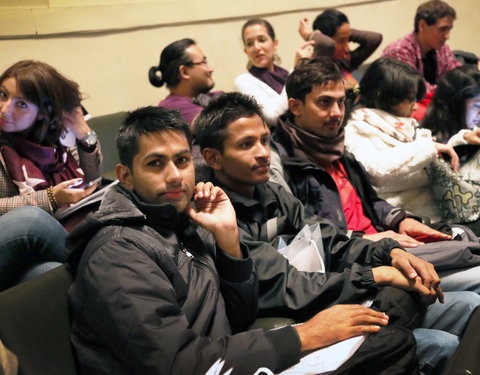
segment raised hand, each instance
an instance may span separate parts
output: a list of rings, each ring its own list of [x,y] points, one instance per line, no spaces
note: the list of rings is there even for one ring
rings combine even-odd
[[[238,258],[242,258],[239,241],[239,234],[237,224],[235,211],[226,193],[220,188],[214,185],[210,182],[201,182],[196,185],[194,192],[193,199],[195,203],[195,209],[190,205],[186,208],[186,212],[194,222],[211,232],[215,237],[217,244],[225,253]]]
[[[457,173],[459,169],[460,164],[458,155],[453,148],[454,147],[444,144],[435,142],[435,146],[436,148],[438,153],[442,154],[446,154],[450,156],[450,165],[453,171]]]
[[[294,66],[297,67],[303,59],[311,59],[313,55],[314,47],[313,49],[314,41],[308,41],[304,43],[300,46],[300,47],[296,52],[295,57]]]
[[[308,18],[305,17],[300,20],[299,25],[298,31],[302,38],[307,42],[313,30],[312,29],[310,25],[309,26]]]
[[[68,129],[72,131],[77,139],[81,140],[85,138],[91,130],[84,118],[82,110],[80,106],[75,108],[70,112],[63,112],[63,125]]]

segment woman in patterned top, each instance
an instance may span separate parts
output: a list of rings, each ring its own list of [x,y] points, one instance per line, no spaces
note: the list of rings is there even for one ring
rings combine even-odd
[[[65,261],[64,241],[66,233],[60,224],[51,216],[59,207],[77,202],[94,191],[95,186],[88,189],[74,188],[84,181],[89,181],[101,175],[101,151],[95,135],[86,122],[80,105],[81,97],[77,84],[62,75],[49,65],[38,61],[26,60],[15,63],[0,75],[0,224],[3,230],[0,236],[0,290],[14,284],[21,273],[32,265],[47,261]]]

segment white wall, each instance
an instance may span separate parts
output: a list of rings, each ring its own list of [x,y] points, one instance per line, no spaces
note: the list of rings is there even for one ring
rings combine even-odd
[[[113,0],[108,1],[109,6],[94,6],[95,0],[84,1],[88,6],[76,7],[72,5],[75,0],[50,0],[50,7],[45,6],[45,0],[30,0],[38,5],[20,9],[8,0],[0,0],[0,72],[19,59],[33,58],[47,62],[80,84],[81,89],[88,97],[83,103],[94,116],[156,103],[166,95],[166,90],[155,88],[148,83],[147,72],[150,66],[158,64],[159,54],[162,48],[170,42],[185,37],[194,37],[215,69],[214,76],[217,88],[227,91],[232,89],[234,78],[245,70],[246,60],[240,38],[240,27],[247,18],[255,16],[264,16],[273,24],[280,42],[278,53],[283,61],[282,65],[288,69],[292,67],[294,52],[302,41],[297,31],[298,20],[306,15],[311,20],[327,6],[335,6],[347,14],[353,27],[381,31],[385,40],[372,58],[376,58],[387,44],[412,30],[414,12],[420,2],[416,0],[378,0],[368,1],[354,0],[348,1],[302,0],[292,1],[254,0],[243,1],[223,0],[180,0],[149,2],[141,2],[137,0],[125,0],[118,4]],[[456,0],[450,1],[457,11],[457,20],[449,43],[452,49],[460,49],[470,51],[480,55],[480,46],[475,36],[480,35],[480,24],[477,19],[480,12],[480,0]]]

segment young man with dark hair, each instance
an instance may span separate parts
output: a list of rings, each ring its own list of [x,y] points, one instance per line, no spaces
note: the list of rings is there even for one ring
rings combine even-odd
[[[176,111],[155,107],[145,107],[129,114],[119,132],[117,142],[121,163],[115,168],[120,183],[105,194],[99,211],[89,217],[74,230],[69,241],[73,250],[69,262],[77,274],[69,296],[73,315],[72,338],[82,373],[115,375],[136,373],[140,374],[203,375],[219,359],[224,359],[226,369],[233,367],[232,375],[252,374],[262,366],[276,372],[297,362],[304,351],[326,346],[363,333],[380,331],[378,337],[385,337],[380,327],[387,324],[388,318],[384,313],[356,305],[336,306],[319,313],[306,323],[268,331],[258,330],[243,332],[257,315],[257,277],[247,246],[240,244],[235,212],[226,194],[210,183],[194,184],[195,175],[191,153],[191,137],[188,126]],[[404,359],[409,371],[415,372],[415,364],[411,355],[412,345],[408,331],[393,327],[386,327],[406,341],[391,348]]]
[[[344,147],[344,126],[349,108],[346,104],[347,97],[341,75],[337,67],[330,59],[321,58],[301,66],[290,75],[286,85],[289,99],[289,112],[280,119],[272,138],[282,160],[282,165],[271,165],[274,170],[281,169],[285,174],[288,184],[294,195],[300,199],[309,212],[330,220],[340,228],[360,233],[374,233],[363,237],[374,240],[386,237],[396,239],[402,246],[413,246],[419,243],[409,236],[418,235],[437,235],[443,238],[450,237],[423,224],[412,214],[402,209],[394,207],[378,197],[369,183],[362,167]]]
[[[442,0],[428,0],[418,6],[414,21],[414,31],[398,40],[388,45],[383,52],[383,56],[397,59],[406,63],[413,67],[424,77],[428,92],[434,91],[439,78],[449,71],[462,64],[456,59],[446,43],[453,28],[453,23],[456,18],[456,13],[454,9]]]
[[[272,165],[271,169],[282,171],[294,195],[300,199],[309,212],[330,220],[340,228],[354,232],[374,241],[386,237],[395,239],[403,246],[413,248],[421,243],[412,237],[435,235],[447,240],[452,238],[420,222],[418,217],[405,210],[395,207],[378,197],[370,183],[363,167],[344,147],[346,113],[348,109],[343,81],[335,64],[330,59],[318,59],[296,69],[289,77],[286,84],[286,89],[289,100],[289,110],[285,116],[281,117],[272,138],[282,160],[280,164]],[[478,282],[474,285],[469,285],[468,290],[480,291]],[[444,277],[442,286],[448,285]],[[455,272],[456,278],[462,273]]]
[[[228,194],[236,211],[241,239],[250,245],[260,281],[260,310],[289,311],[290,316],[304,319],[316,309],[325,307],[333,303],[350,303],[361,298],[362,292],[361,288],[366,280],[374,288],[381,291],[377,298],[382,299],[381,285],[391,285],[405,288],[400,279],[414,270],[400,266],[396,256],[406,256],[405,251],[397,248],[397,243],[383,240],[375,243],[358,238],[351,239],[327,221],[306,213],[301,203],[278,184],[269,182],[270,145],[270,132],[263,119],[261,110],[253,99],[238,93],[224,94],[210,103],[195,121],[198,141],[207,164],[211,167],[214,181]],[[279,254],[275,257],[276,248],[270,244],[278,244],[280,238],[288,243],[305,225],[320,224],[325,255],[325,274],[299,272]],[[479,303],[480,297],[472,292],[450,293],[447,306],[434,305],[429,309],[425,323],[427,327],[432,327],[429,322],[438,322],[445,318],[451,322],[452,316],[463,317],[463,308],[455,312],[449,308],[464,303],[471,306],[466,309],[472,311]],[[422,330],[414,332],[418,340],[422,362],[434,367],[438,360],[439,368],[444,365],[442,355],[434,350],[425,355],[425,342],[435,342],[434,335],[441,336],[441,349],[452,354],[459,339],[445,332]],[[373,256],[381,248],[384,254],[389,254],[388,258]],[[412,264],[419,270],[418,258],[411,258]],[[458,327],[449,326],[452,333],[458,332]],[[425,275],[425,281],[434,275]],[[337,287],[340,292],[331,294]],[[270,287],[262,289],[262,283]],[[392,263],[397,269],[389,267]]]
[[[395,207],[378,197],[370,183],[363,167],[344,147],[346,100],[344,85],[336,65],[330,59],[320,59],[300,67],[290,74],[286,84],[286,89],[289,100],[289,112],[281,118],[272,138],[281,158],[281,164],[271,168],[283,172],[294,195],[301,200],[309,212],[330,220],[339,227],[372,240],[378,240],[382,238],[393,238],[403,246],[411,248],[417,247],[422,243],[413,238],[420,236],[438,236],[444,239],[452,238],[421,223],[419,218],[405,210]],[[468,267],[468,263],[442,264],[447,269],[440,272],[443,290],[469,290],[480,293],[480,286],[477,267]],[[450,246],[460,251],[468,247],[471,243],[459,241],[451,241]],[[430,254],[434,255],[441,245],[430,244]],[[411,251],[423,251],[427,248],[423,246]]]

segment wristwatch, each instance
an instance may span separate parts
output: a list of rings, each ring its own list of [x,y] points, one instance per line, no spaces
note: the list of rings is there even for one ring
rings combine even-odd
[[[88,132],[86,137],[83,139],[78,141],[79,145],[80,144],[86,148],[91,148],[97,144],[98,137],[95,131],[91,130],[93,131]]]
[[[86,152],[92,152],[96,149],[97,145],[98,137],[95,131],[91,130],[93,131],[88,132],[86,137],[85,138],[81,140],[77,140],[77,146],[82,150]]]

